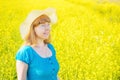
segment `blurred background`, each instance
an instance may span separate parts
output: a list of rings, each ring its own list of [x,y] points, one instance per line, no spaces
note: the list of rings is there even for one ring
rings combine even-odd
[[[60,64],[60,69],[59,74],[60,80],[120,80],[120,0],[5,0],[1,0],[0,3],[0,80],[17,80],[15,62],[15,55],[17,51],[20,47],[23,42],[20,35],[19,28],[20,25],[24,20],[28,14],[31,10],[41,10],[46,8],[51,7],[55,8],[58,16],[58,20],[57,24],[53,25],[51,33],[52,37],[52,43],[54,46],[56,50],[57,54],[57,58]]]

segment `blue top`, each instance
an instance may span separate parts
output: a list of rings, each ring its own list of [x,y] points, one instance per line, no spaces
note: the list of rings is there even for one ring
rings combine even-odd
[[[58,62],[56,58],[56,52],[53,46],[51,46],[53,45],[49,43],[48,45],[47,43],[48,48],[51,50],[52,54],[52,56],[45,58],[42,57],[37,53],[36,52],[32,47],[28,45],[26,46],[21,47],[18,51],[16,55],[16,60],[19,60],[26,63],[27,64],[28,64],[27,79],[28,80],[57,80],[57,75],[59,70],[59,66],[60,67]]]

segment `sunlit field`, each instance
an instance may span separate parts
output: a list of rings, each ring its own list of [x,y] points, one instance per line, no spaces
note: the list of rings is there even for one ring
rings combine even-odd
[[[15,63],[15,55],[17,51],[20,47],[23,41],[20,36],[19,27],[26,17],[31,10],[39,10],[44,9],[48,7],[52,7],[55,8],[58,16],[58,20],[57,24],[52,25],[52,29],[51,33],[52,37],[51,42],[54,46],[55,47],[57,56],[56,56],[58,60],[60,65],[60,69],[59,74],[60,80],[120,80],[120,4],[119,0],[79,0],[27,0],[1,0],[0,3],[0,80],[17,80],[16,70]]]

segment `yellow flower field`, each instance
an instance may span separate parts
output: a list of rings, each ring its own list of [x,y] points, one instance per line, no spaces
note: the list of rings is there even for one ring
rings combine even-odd
[[[58,16],[58,20],[57,24],[53,25],[51,33],[52,37],[52,43],[54,46],[56,50],[57,54],[57,58],[60,64],[60,69],[59,74],[60,80],[120,80],[120,4],[119,0],[117,1],[119,2],[112,2],[112,0],[80,0],[1,0],[0,3],[0,80],[17,80],[15,64],[15,56],[16,52],[19,48],[21,45],[23,41],[20,36],[19,27],[26,17],[28,13],[32,10],[38,9],[39,10],[44,9],[48,7],[52,7],[55,8]]]

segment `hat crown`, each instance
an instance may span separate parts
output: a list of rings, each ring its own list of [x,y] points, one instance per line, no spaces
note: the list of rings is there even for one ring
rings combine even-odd
[[[32,23],[38,16],[39,18],[39,14],[40,15],[42,11],[37,10],[33,10],[27,17],[25,21],[27,23]]]
[[[30,12],[30,13],[27,17],[25,21],[27,23],[31,23],[38,17],[43,14],[45,14],[50,18],[51,22],[52,24],[53,22],[53,24],[57,22],[57,18],[55,9],[51,8],[48,8],[44,10],[34,10]]]

